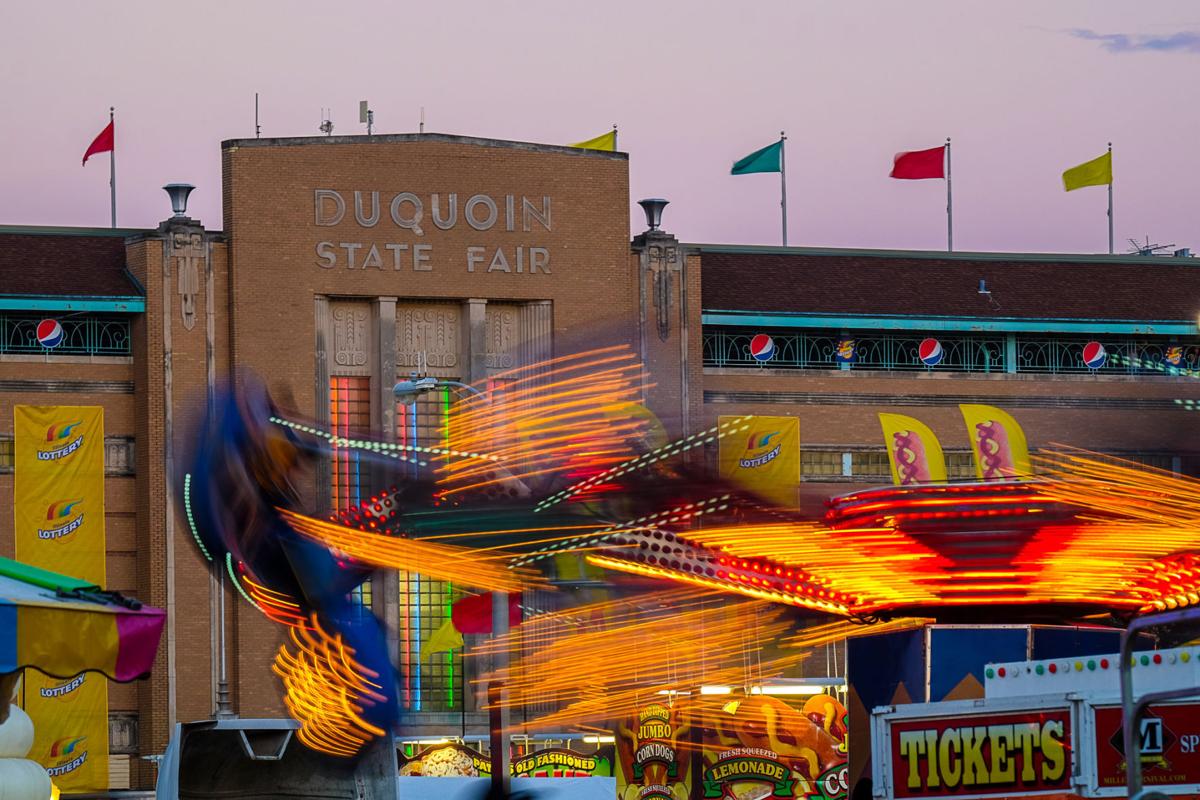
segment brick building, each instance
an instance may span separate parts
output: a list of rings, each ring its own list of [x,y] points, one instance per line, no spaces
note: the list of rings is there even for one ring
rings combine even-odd
[[[429,134],[227,141],[223,145],[223,230],[179,214],[152,231],[0,227],[0,504],[12,504],[12,405],[103,405],[106,417],[108,586],[169,610],[169,623],[154,674],[147,682],[110,688],[112,750],[130,766],[133,786],[153,781],[152,769],[136,756],[161,753],[173,722],[209,717],[216,708],[220,584],[194,546],[174,496],[177,478],[208,397],[236,369],[257,371],[283,405],[340,433],[371,429],[410,443],[437,443],[449,396],[427,395],[413,409],[395,402],[390,387],[415,369],[467,383],[586,344],[623,341],[640,352],[654,379],[647,401],[674,435],[703,429],[723,414],[798,415],[803,446],[799,502],[814,509],[828,496],[889,478],[876,412],[897,411],[925,420],[946,447],[952,478],[972,475],[958,403],[979,402],[1005,407],[1023,424],[1033,448],[1060,442],[1185,471],[1196,471],[1200,443],[1187,404],[1200,399],[1200,383],[1162,369],[1167,356],[1186,368],[1200,367],[1200,266],[1189,258],[920,253],[690,245],[656,229],[629,238],[628,160],[625,154]],[[422,641],[448,614],[448,587],[416,575],[379,575],[362,597],[388,622],[409,683],[410,731],[444,732],[479,723],[459,655],[422,658]],[[278,716],[282,707],[270,666],[279,632],[226,586],[225,618],[232,707],[243,716]],[[322,464],[307,488],[313,507],[344,509],[371,492],[370,477],[349,455]],[[41,349],[32,330],[47,316],[60,320],[67,337],[54,351]],[[1090,339],[1103,343],[1111,358],[1099,371],[1084,367],[1079,352]],[[929,336],[940,340],[946,357],[935,369],[920,363],[916,348]],[[777,355],[767,363],[753,360],[748,343],[759,332],[773,337]],[[0,515],[0,555],[14,552],[12,517]],[[837,344],[855,339],[855,363],[836,363]]]

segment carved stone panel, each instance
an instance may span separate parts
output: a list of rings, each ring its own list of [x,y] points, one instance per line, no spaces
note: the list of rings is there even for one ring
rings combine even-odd
[[[200,292],[201,268],[207,257],[207,249],[201,230],[173,230],[170,235],[170,258],[174,261],[176,276],[176,289],[181,301],[180,310],[183,327],[189,331],[194,328],[196,316],[196,299]]]
[[[521,323],[522,315],[522,303],[489,302],[486,307],[486,352],[485,367],[489,375],[521,365],[520,348],[522,337]]]
[[[552,336],[553,306],[551,301],[533,301],[524,304],[522,308],[522,319],[521,364],[526,365],[544,361],[552,358]]]
[[[682,271],[685,256],[682,249],[672,237],[662,236],[653,241],[647,243],[641,255],[642,271],[650,273],[653,303],[655,308],[657,332],[661,340],[666,341],[670,334],[670,316],[675,290],[676,275]]]
[[[361,375],[370,373],[369,358],[371,349],[370,328],[370,307],[366,302],[344,301],[332,301],[330,305],[330,324],[332,329],[333,355],[330,373],[337,375]]]
[[[454,303],[399,301],[396,307],[396,372],[401,376],[424,369],[429,375],[437,377],[458,378],[463,375],[462,331],[460,304]]]

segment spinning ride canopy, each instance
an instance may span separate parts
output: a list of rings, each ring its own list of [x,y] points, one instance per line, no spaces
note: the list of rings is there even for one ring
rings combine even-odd
[[[1115,613],[1130,614],[1171,603],[1186,603],[1187,591],[1200,589],[1200,560],[1185,552],[1200,547],[1200,540],[1185,548],[1180,535],[1146,535],[1153,525],[1129,517],[1121,507],[1105,507],[1107,475],[1120,479],[1120,471],[1101,465],[1086,487],[1074,469],[1044,481],[1011,481],[879,488],[833,498],[823,521],[815,522],[781,513],[744,515],[742,520],[725,522],[711,519],[705,527],[631,535],[621,548],[602,552],[590,560],[609,568],[719,589],[826,613],[870,619],[914,615],[977,621],[1063,620]],[[1176,599],[1163,599],[1170,583]]]

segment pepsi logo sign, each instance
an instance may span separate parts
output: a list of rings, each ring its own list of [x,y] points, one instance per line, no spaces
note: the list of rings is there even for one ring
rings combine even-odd
[[[1107,354],[1105,349],[1102,344],[1096,341],[1090,341],[1084,345],[1082,356],[1084,364],[1087,368],[1094,370],[1102,368],[1106,362]]]
[[[940,342],[935,338],[925,338],[920,342],[918,354],[920,359],[926,366],[935,367],[943,361],[944,357],[944,350]]]
[[[763,362],[771,360],[774,356],[776,351],[775,344],[771,336],[764,334],[757,334],[752,339],[750,345],[750,355],[757,361]]]
[[[57,320],[51,319],[45,319],[38,323],[36,331],[36,337],[43,348],[50,349],[56,348],[62,343],[64,336],[63,328]]]

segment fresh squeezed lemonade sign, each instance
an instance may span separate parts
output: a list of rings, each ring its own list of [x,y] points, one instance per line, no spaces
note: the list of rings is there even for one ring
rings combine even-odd
[[[703,732],[703,764],[700,797],[707,799],[748,800],[815,798],[819,800],[844,800],[848,792],[846,773],[846,709],[835,699],[826,695],[813,696],[799,709],[773,696],[752,695],[722,703],[719,710],[710,710],[705,716],[707,723]]]
[[[14,410],[14,507],[16,560],[104,586],[105,570],[103,409],[99,407],[16,406]],[[52,678],[30,670],[24,676],[23,706],[34,722],[35,740],[30,756],[45,767],[58,787],[65,792],[105,791],[108,787],[108,723],[107,682],[102,676],[87,674],[64,679]],[[18,637],[37,636],[37,630],[19,630]]]

